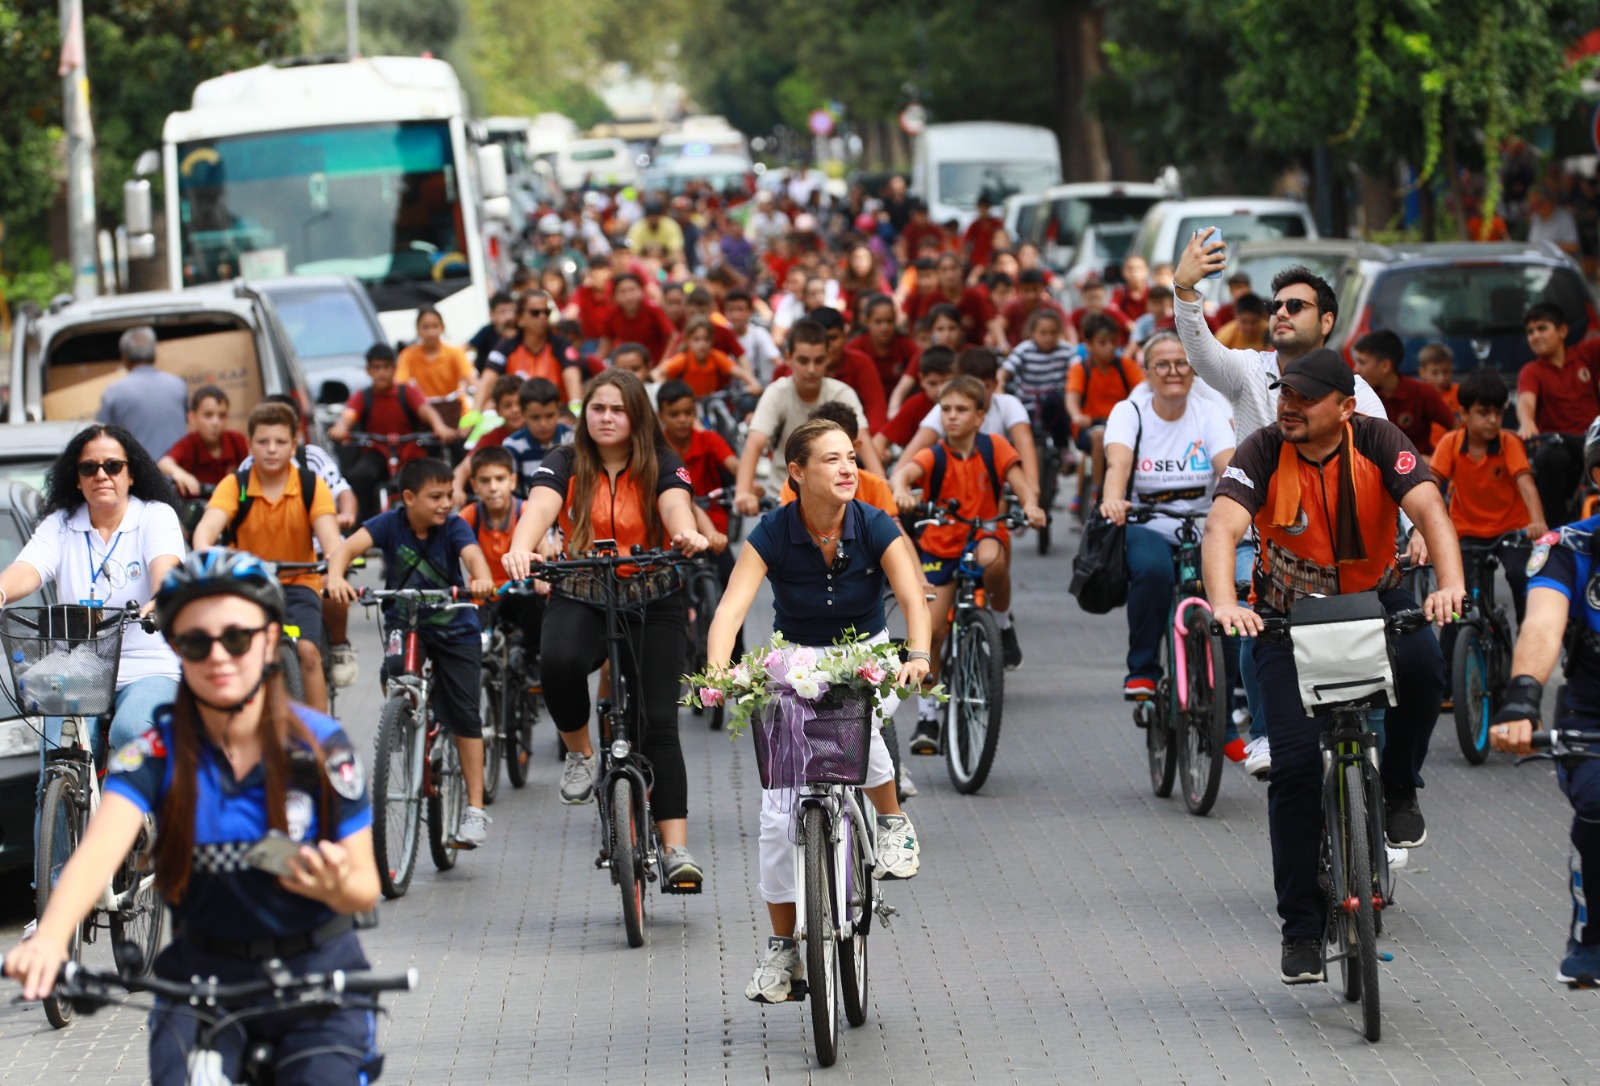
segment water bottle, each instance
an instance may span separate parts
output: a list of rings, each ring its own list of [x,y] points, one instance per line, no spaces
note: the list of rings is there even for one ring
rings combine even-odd
[[[386,655],[391,657],[404,655],[404,634],[398,627],[389,632],[386,644]]]

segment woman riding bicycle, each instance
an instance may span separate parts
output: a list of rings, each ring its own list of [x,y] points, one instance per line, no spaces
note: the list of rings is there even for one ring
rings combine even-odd
[[[824,649],[849,630],[881,641],[887,638],[882,586],[889,583],[906,618],[908,652],[896,679],[902,687],[919,688],[930,666],[931,624],[916,553],[888,514],[855,499],[859,476],[853,445],[837,423],[816,418],[791,432],[784,449],[789,482],[799,498],[764,517],[740,555],[708,635],[708,666],[727,667],[736,636],[764,579],[771,581],[775,611],[774,632],[795,643]],[[755,1002],[778,1003],[787,1000],[793,979],[800,979],[801,962],[793,937],[796,921],[791,794],[781,790],[763,791],[760,837],[760,892],[767,903],[773,934],[745,995]],[[864,791],[880,815],[877,877],[910,878],[918,871],[919,847],[913,827],[899,806],[890,754],[878,731],[899,705],[898,697],[877,706]]]
[[[45,517],[13,563],[0,573],[0,607],[31,595],[46,583],[54,583],[59,602],[109,608],[147,607],[162,577],[178,565],[186,551],[172,487],[134,437],[121,427],[93,424],[76,435],[53,464],[45,482]],[[178,689],[179,662],[162,638],[131,625],[124,633],[118,667],[116,701],[110,729],[110,749],[119,749],[150,727],[157,707],[172,700]],[[47,718],[41,758],[60,743],[62,719]]]
[[[264,961],[279,958],[292,975],[367,968],[351,915],[374,907],[380,890],[371,844],[371,815],[362,768],[347,737],[334,719],[289,701],[281,675],[272,667],[285,613],[284,593],[275,575],[254,555],[219,548],[193,554],[166,577],[155,600],[158,628],[182,658],[182,686],[152,727],[115,754],[102,805],[64,870],[34,934],[4,956],[5,973],[22,981],[25,999],[48,995],[67,956],[70,938],[132,846],[149,814],[156,818],[155,881],[174,912],[174,940],[153,963],[157,976],[174,980],[211,975],[227,983],[260,978]],[[238,1077],[242,1058],[256,1041],[274,1043],[278,1085],[364,1082],[374,1025],[371,1010],[348,1008],[308,1016],[276,1011],[236,1023],[217,1039],[229,1082]],[[150,1074],[156,1086],[187,1082],[186,1055],[194,1046],[199,1023],[185,1008],[158,1001],[150,1022]],[[243,858],[252,845],[276,832],[300,846],[269,873]]]
[[[1181,342],[1170,331],[1154,335],[1146,349],[1145,374],[1152,395],[1127,398],[1113,407],[1105,428],[1106,484],[1100,514],[1122,526],[1134,504],[1126,495],[1171,509],[1203,513],[1210,505],[1210,488],[1228,466],[1236,441],[1230,421],[1210,400],[1190,394],[1195,379]],[[1126,555],[1129,577],[1127,616],[1129,634],[1125,698],[1152,697],[1162,673],[1160,654],[1175,577],[1174,556],[1180,520],[1158,516],[1145,523],[1126,526]]]
[[[708,541],[695,527],[690,476],[680,459],[664,444],[644,386],[629,372],[610,370],[592,380],[586,391],[574,444],[551,451],[540,465],[502,565],[511,579],[526,578],[536,557],[531,550],[558,523],[573,557],[590,551],[597,540],[612,539],[621,555],[633,547],[656,548],[668,540],[688,557],[707,549]],[[637,606],[624,613],[633,664],[626,678],[640,698],[643,732],[639,748],[654,770],[651,803],[664,847],[664,884],[700,883],[704,874],[687,849],[687,777],[678,735],[678,694],[687,637],[687,614],[676,569],[658,568],[634,577],[620,571]],[[543,696],[568,752],[559,793],[566,804],[584,804],[592,797],[597,769],[589,729],[588,675],[602,664],[607,652],[605,607],[558,584],[546,609],[540,641]]]

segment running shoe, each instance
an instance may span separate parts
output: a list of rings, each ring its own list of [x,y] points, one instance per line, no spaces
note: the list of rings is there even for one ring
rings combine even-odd
[[[919,790],[907,768],[903,764],[899,771],[897,780],[898,798],[903,801],[917,795]]]
[[[1005,628],[1000,631],[1003,648],[1003,656],[1006,669],[1012,671],[1020,669],[1023,661],[1023,654],[1019,644],[1014,625]]]
[[[910,741],[909,750],[914,755],[938,755],[940,751],[939,725],[937,720],[930,718],[923,718],[918,721]]]
[[[483,809],[469,806],[464,811],[457,833],[451,843],[456,849],[467,850],[475,849],[486,841],[488,824],[492,821]]]
[[[1568,944],[1568,953],[1561,963],[1556,976],[1556,981],[1574,987],[1592,988],[1600,985],[1600,945],[1583,945],[1569,939]]]
[[[794,982],[803,979],[804,967],[794,939],[771,935],[754,975],[745,991],[746,998],[758,1003],[777,1004],[787,1001]]]
[[[356,683],[359,673],[356,650],[349,642],[331,645],[328,672],[329,682],[337,688],[348,688]]]
[[[909,818],[903,814],[878,815],[879,836],[877,850],[877,864],[873,873],[874,879],[909,879],[917,873],[920,865],[920,846]]]
[[[1286,984],[1301,984],[1322,982],[1325,978],[1323,953],[1320,940],[1313,938],[1286,939],[1282,943],[1281,966],[1281,981]]]
[[[681,887],[685,884],[699,886],[703,883],[704,875],[702,868],[698,865],[685,846],[663,846],[663,886]]]
[[[592,798],[596,773],[596,762],[593,756],[587,757],[577,752],[567,752],[560,784],[560,796],[563,802],[573,806],[586,803]]]
[[[1385,826],[1388,843],[1398,848],[1415,848],[1425,843],[1427,835],[1425,822],[1414,794],[1403,798],[1397,798],[1387,803]]]
[[[1269,739],[1264,736],[1249,741],[1246,745],[1244,764],[1245,771],[1257,780],[1265,780],[1269,777],[1271,768],[1271,756]]]
[[[1125,681],[1124,692],[1124,699],[1132,701],[1153,698],[1156,692],[1156,681],[1146,678],[1130,678]]]

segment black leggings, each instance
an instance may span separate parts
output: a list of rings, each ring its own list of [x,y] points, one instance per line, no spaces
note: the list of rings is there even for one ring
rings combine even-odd
[[[687,644],[686,612],[682,592],[650,603],[642,617],[636,612],[624,612],[624,622],[632,652],[623,652],[625,679],[642,709],[646,732],[635,744],[650,763],[654,780],[650,802],[657,820],[684,818],[687,813],[687,778],[678,732],[678,700]],[[570,733],[587,728],[590,709],[588,678],[607,658],[605,611],[588,603],[553,593],[545,611],[541,642],[541,672],[544,700],[559,731]]]

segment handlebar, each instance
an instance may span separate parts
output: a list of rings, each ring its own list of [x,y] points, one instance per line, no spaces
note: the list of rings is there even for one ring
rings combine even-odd
[[[176,982],[152,975],[140,976],[86,966],[72,960],[63,964],[55,990],[58,996],[90,1003],[107,1003],[113,1001],[115,988],[132,993],[147,993],[188,1004],[212,1006],[242,1002],[268,996],[289,1004],[336,1002],[346,994],[373,994],[389,991],[415,991],[420,976],[414,967],[397,974],[338,970],[294,976],[279,964],[267,963],[265,976],[249,981],[222,983],[212,977]],[[0,973],[5,964],[0,958]]]
[[[962,517],[959,513],[959,501],[951,499],[943,506],[933,503],[925,503],[914,508],[913,515],[917,518],[913,525],[919,529],[930,526],[953,524],[962,524],[979,531],[992,531],[1002,526],[1012,529],[1020,529],[1028,524],[1022,513],[1014,508],[996,517],[987,519]]]
[[[385,445],[396,445],[432,443],[440,443],[437,435],[430,431],[425,431],[402,434],[382,434],[352,430],[347,435],[346,442],[357,444],[367,443]]]
[[[460,589],[389,589],[363,588],[358,592],[357,600],[365,606],[373,606],[391,600],[401,600],[415,603],[441,610],[463,610],[474,609],[477,605]]]
[[[508,581],[496,594],[503,594],[514,585],[525,584],[535,579],[554,580],[567,576],[598,571],[609,571],[625,566],[645,568],[694,560],[680,551],[667,549],[643,550],[635,547],[631,553],[601,552],[578,558],[535,562],[527,578]]]
[[[1144,523],[1160,517],[1192,522],[1205,520],[1209,511],[1182,510],[1159,505],[1140,505],[1130,509],[1125,516],[1129,523]]]
[[[1530,745],[1537,750],[1547,750],[1557,756],[1577,754],[1588,755],[1588,751],[1574,751],[1570,749],[1570,744],[1600,744],[1600,730],[1558,729],[1535,731],[1531,736]],[[1600,753],[1588,756],[1600,757]]]
[[[1386,632],[1392,637],[1411,633],[1426,627],[1430,622],[1420,608],[1413,608],[1395,612],[1386,616],[1385,622]],[[1283,616],[1260,616],[1263,626],[1262,635],[1269,639],[1288,640],[1292,629],[1290,618]],[[1219,622],[1213,621],[1209,624],[1211,633],[1220,636],[1243,636],[1223,627]]]

